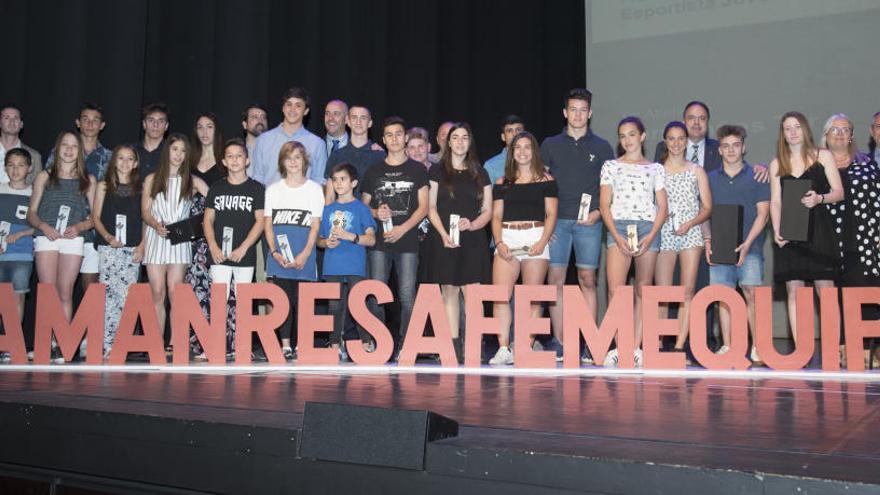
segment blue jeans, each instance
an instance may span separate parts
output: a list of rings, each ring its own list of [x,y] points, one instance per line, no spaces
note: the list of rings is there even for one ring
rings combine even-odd
[[[572,248],[574,246],[575,256],[575,263],[578,269],[596,269],[599,265],[599,260],[601,244],[602,224],[601,220],[592,225],[578,224],[576,220],[559,218],[555,226],[553,237],[549,247],[550,255],[550,266],[555,267],[568,267]]]
[[[387,284],[390,277],[392,263],[394,266],[398,283],[397,298],[401,305],[400,326],[398,333],[402,344],[412,314],[416,292],[417,277],[419,260],[418,253],[414,252],[398,253],[373,250],[368,252],[369,273],[371,278]],[[367,302],[372,313],[383,322],[385,321],[384,315],[375,298],[370,297]]]
[[[31,275],[34,264],[33,261],[2,261],[0,264],[0,282],[7,282],[12,284],[13,290],[16,294],[25,294],[29,292]]]
[[[723,285],[733,288],[737,286],[759,286],[763,284],[763,254],[758,252],[746,254],[743,265],[739,267],[727,264],[710,266],[710,283],[714,285]]]

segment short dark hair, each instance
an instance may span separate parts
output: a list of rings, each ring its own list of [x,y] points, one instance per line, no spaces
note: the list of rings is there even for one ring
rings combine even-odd
[[[568,106],[568,102],[573,99],[586,101],[591,108],[592,106],[592,93],[588,90],[584,88],[575,88],[568,91],[565,96],[563,104],[563,108],[566,108]]]
[[[281,101],[282,105],[291,98],[297,98],[303,100],[306,108],[310,108],[310,101],[309,96],[307,92],[304,88],[296,86],[297,87],[292,87],[286,90],[283,95]]]
[[[348,162],[342,162],[332,167],[330,174],[330,178],[337,173],[343,171],[347,173],[351,181],[358,180],[358,173],[356,167],[352,164]]]
[[[684,110],[682,116],[684,116],[689,108],[695,105],[702,107],[706,111],[707,115],[707,120],[711,120],[711,116],[709,108],[707,104],[699,100],[692,100],[685,105]]]
[[[167,120],[169,116],[169,111],[167,105],[163,102],[152,102],[147,104],[142,107],[142,120],[146,120],[147,116],[153,113],[160,112],[165,114]]]
[[[503,132],[504,128],[510,125],[520,124],[524,126],[524,122],[522,118],[514,114],[510,114],[502,119],[501,126]]]
[[[6,152],[5,157],[5,164],[9,164],[9,159],[14,156],[19,156],[23,158],[29,167],[32,166],[32,158],[29,152],[22,148],[12,148]],[[8,106],[3,109],[9,108]]]
[[[362,108],[366,110],[370,116],[371,120],[372,118],[372,111],[365,105],[357,103],[350,105],[348,108],[349,111],[354,108]]]
[[[387,127],[394,125],[399,125],[403,127],[404,131],[406,131],[407,127],[404,119],[398,116],[390,116],[385,118],[382,125],[383,133]]]
[[[21,120],[24,120],[23,115],[23,113],[20,107],[15,104],[11,103],[7,103],[0,106],[0,112],[1,112],[7,109],[12,109],[16,110],[19,114]]]
[[[726,137],[733,136],[739,137],[742,142],[744,142],[747,136],[746,128],[738,125],[722,125],[717,129],[716,134],[716,139],[721,140]]]
[[[248,150],[246,145],[244,141],[240,138],[231,138],[224,143],[223,148],[223,154],[225,155],[227,148],[234,146],[238,146],[243,149],[246,157],[248,156]]]
[[[253,109],[257,109],[261,110],[265,113],[268,113],[265,107],[259,102],[253,102],[244,109],[241,114],[241,121],[246,121],[248,117],[249,110]]]
[[[104,111],[102,107],[96,103],[92,101],[86,101],[81,104],[79,112],[81,115],[83,111],[90,110],[95,111],[102,115],[101,116],[103,121]]]

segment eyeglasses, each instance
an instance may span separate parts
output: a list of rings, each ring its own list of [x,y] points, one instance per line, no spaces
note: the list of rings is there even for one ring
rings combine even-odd
[[[828,131],[829,133],[837,135],[849,135],[852,131],[850,128],[846,127],[831,127]]]

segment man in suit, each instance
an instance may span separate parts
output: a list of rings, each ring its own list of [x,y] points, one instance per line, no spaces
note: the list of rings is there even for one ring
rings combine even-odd
[[[683,119],[688,131],[688,143],[685,155],[687,160],[699,165],[708,173],[722,167],[722,160],[719,150],[719,142],[707,136],[710,113],[708,106],[701,101],[693,100],[686,105],[683,115]],[[656,147],[654,160],[659,161],[661,155],[665,148],[665,144],[662,140]]]

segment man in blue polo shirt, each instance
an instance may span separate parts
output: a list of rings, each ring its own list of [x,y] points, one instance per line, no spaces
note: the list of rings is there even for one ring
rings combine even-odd
[[[504,146],[500,152],[486,161],[484,165],[484,168],[489,176],[492,185],[500,178],[504,176],[507,156],[507,149],[512,139],[517,135],[525,130],[523,121],[519,116],[513,115],[508,115],[502,122],[502,129],[501,138]]]
[[[305,89],[300,87],[292,87],[285,92],[282,98],[282,106],[283,120],[277,127],[263,133],[257,138],[252,163],[252,178],[267,186],[281,179],[278,164],[278,158],[281,147],[285,142],[296,141],[304,145],[309,159],[308,178],[316,182],[320,185],[324,185],[324,174],[327,158],[327,152],[325,141],[304,127],[304,117],[309,113],[310,103],[309,97]]]
[[[746,132],[742,126],[724,125],[718,129],[717,134],[723,166],[708,174],[710,188],[712,193],[713,205],[741,205],[743,209],[743,242],[735,249],[739,254],[737,265],[719,264],[710,264],[710,283],[723,285],[733,288],[740,287],[748,307],[748,323],[752,339],[750,358],[755,363],[761,362],[755,348],[755,287],[763,284],[763,248],[765,236],[765,228],[769,215],[770,189],[768,183],[756,180],[753,168],[743,161]],[[716,352],[723,354],[729,351],[730,339],[730,313],[725,305],[720,305],[720,322],[723,346]],[[707,262],[711,256],[711,237],[707,235],[705,239],[705,250]]]
[[[566,126],[560,134],[545,139],[541,147],[542,158],[558,185],[558,218],[550,245],[550,266],[548,274],[548,283],[557,286],[557,303],[549,305],[554,338],[561,343],[562,336],[562,308],[560,303],[571,253],[574,248],[579,285],[586,301],[588,310],[595,320],[597,312],[596,279],[599,262],[602,227],[599,211],[599,179],[603,163],[614,158],[613,150],[609,143],[592,132],[590,128],[592,93],[582,87],[569,90],[564,99],[563,114],[566,120]],[[591,196],[589,213],[584,220],[577,220],[582,198],[585,193]],[[557,346],[557,361],[562,359],[562,347]]]

